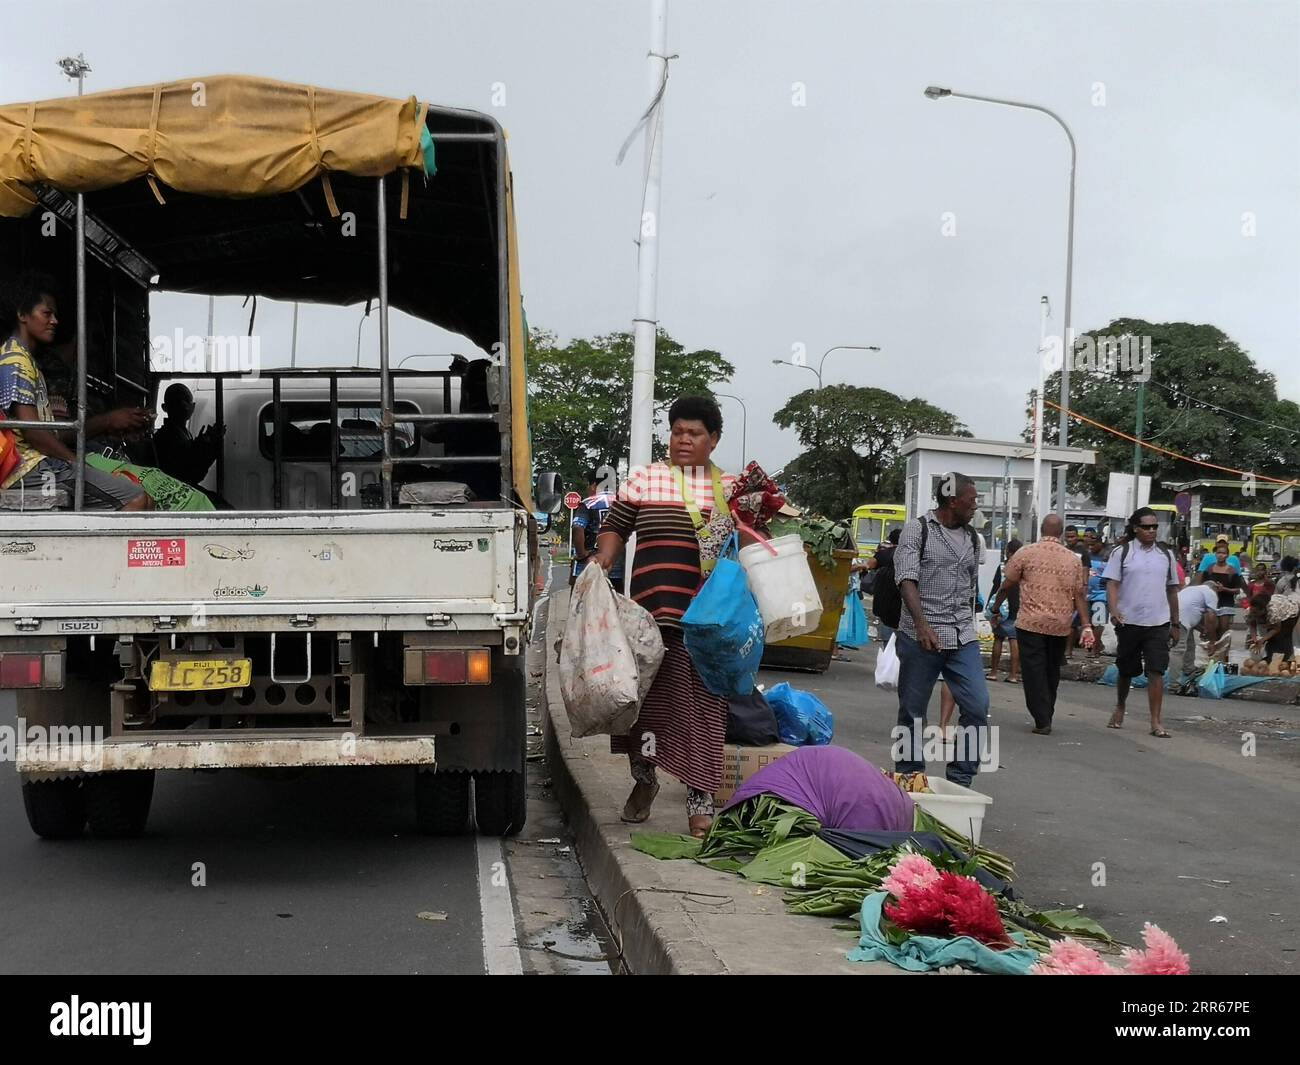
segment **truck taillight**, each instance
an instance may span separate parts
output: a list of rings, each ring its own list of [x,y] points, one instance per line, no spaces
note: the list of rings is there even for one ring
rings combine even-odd
[[[406,652],[405,683],[410,684],[446,684],[451,685],[491,683],[491,653],[489,649],[457,649],[435,650],[408,648]]]
[[[0,653],[0,689],[29,688],[61,688],[63,684],[63,662],[61,653]]]

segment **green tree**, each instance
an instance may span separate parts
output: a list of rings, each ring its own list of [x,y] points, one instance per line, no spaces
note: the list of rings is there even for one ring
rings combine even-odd
[[[629,457],[633,344],[632,333],[620,332],[558,344],[554,333],[536,328],[530,332],[528,358],[530,420],[535,468],[559,471],[567,488],[585,492],[590,469],[607,463],[612,466]],[[688,351],[660,328],[656,346],[655,381],[655,429],[662,428],[667,409],[680,394],[710,394],[713,385],[729,380],[735,369],[717,350]],[[653,446],[655,460],[664,458],[667,450],[655,435]]]
[[[792,397],[772,418],[780,428],[794,428],[804,452],[784,467],[780,474],[796,504],[840,521],[848,517],[856,506],[872,501],[888,502],[903,499],[903,462],[897,451],[906,439],[919,433],[970,436],[968,429],[951,413],[918,398],[907,399],[883,389],[835,385],[803,391]]]
[[[1072,362],[1070,408],[1096,422],[1134,435],[1136,424],[1136,396],[1141,364],[1108,368],[1101,356],[1104,338],[1150,338],[1150,378],[1146,384],[1143,439],[1187,458],[1275,477],[1295,477],[1300,469],[1300,409],[1294,401],[1278,399],[1275,375],[1256,366],[1251,356],[1217,327],[1179,322],[1156,324],[1137,319],[1115,319],[1104,329],[1088,332],[1099,355],[1092,366],[1087,365],[1088,347]],[[1133,472],[1133,442],[1074,418],[1070,424],[1070,445],[1097,450],[1097,465],[1073,467],[1069,487],[1104,501],[1109,472]],[[1160,483],[1210,478],[1232,479],[1238,476],[1143,448],[1141,473],[1153,477],[1152,500],[1166,500],[1172,496]],[[1045,418],[1045,442],[1058,440],[1058,412],[1049,406]],[[1061,378],[1058,370],[1046,381],[1045,398],[1058,398]],[[1262,506],[1268,499],[1267,483],[1257,490]],[[1249,492],[1250,483],[1242,477],[1243,489]],[[1031,439],[1032,420],[1024,438]],[[1244,490],[1229,491],[1240,499]]]

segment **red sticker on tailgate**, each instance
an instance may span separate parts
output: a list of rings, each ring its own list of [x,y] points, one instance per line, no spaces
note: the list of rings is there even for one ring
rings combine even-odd
[[[186,565],[186,541],[182,539],[129,539],[128,543],[127,560],[128,567],[159,567],[182,566]]]

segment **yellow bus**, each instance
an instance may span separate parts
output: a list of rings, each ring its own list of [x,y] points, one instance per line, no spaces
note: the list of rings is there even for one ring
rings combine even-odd
[[[853,533],[859,557],[864,558],[872,557],[877,547],[886,540],[891,530],[895,528],[901,528],[906,519],[906,507],[901,504],[866,504],[856,508],[853,513]]]
[[[1188,530],[1188,540],[1193,551],[1198,544],[1208,551],[1212,549],[1219,535],[1228,536],[1230,553],[1235,554],[1247,546],[1252,536],[1252,529],[1260,522],[1268,518],[1268,513],[1243,511],[1209,506],[1201,508],[1201,522],[1197,528]],[[1172,533],[1181,521],[1173,504],[1150,504],[1151,509],[1156,512],[1161,526],[1158,538],[1172,542],[1178,538]]]
[[[1277,569],[1282,558],[1289,556],[1300,557],[1300,508],[1292,508],[1287,511],[1276,514],[1269,520],[1253,526],[1250,547],[1251,558],[1257,562],[1263,562],[1273,569]]]

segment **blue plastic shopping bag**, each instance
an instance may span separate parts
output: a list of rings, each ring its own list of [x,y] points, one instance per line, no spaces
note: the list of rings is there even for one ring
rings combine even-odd
[[[764,624],[756,601],[749,589],[745,573],[735,556],[735,539],[734,535],[723,555],[719,558],[704,585],[692,600],[681,621],[684,643],[694,666],[707,688],[715,694],[745,696],[753,691],[764,648]]]
[[[833,716],[828,707],[814,694],[791,687],[789,683],[783,682],[765,691],[765,695],[776,716],[781,742],[797,746],[830,744],[833,736]]]

